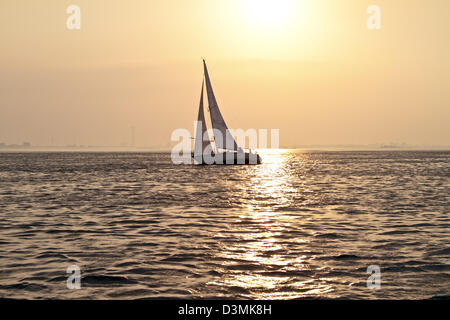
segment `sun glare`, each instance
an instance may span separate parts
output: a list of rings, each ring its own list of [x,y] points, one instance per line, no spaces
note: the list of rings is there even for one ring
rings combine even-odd
[[[292,18],[294,12],[295,6],[295,0],[247,0],[247,8],[251,22],[257,24],[259,28],[263,28],[272,29],[279,28],[287,24]]]

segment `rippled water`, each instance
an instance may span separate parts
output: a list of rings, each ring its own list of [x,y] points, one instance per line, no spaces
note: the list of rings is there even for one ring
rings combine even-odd
[[[312,152],[288,151],[263,154],[263,164],[258,166],[172,166],[169,153],[0,153],[0,298],[119,298],[126,299],[176,297],[185,298],[269,298],[280,299],[305,298],[425,298],[450,295],[450,237],[449,232],[450,152]],[[81,290],[68,290],[66,267],[74,264],[81,268]],[[368,289],[366,285],[368,265],[378,265],[381,269],[381,290]]]

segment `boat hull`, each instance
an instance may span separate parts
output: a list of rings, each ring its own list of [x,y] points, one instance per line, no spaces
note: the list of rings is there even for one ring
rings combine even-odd
[[[194,164],[201,165],[254,165],[262,163],[262,159],[258,154],[245,152],[246,153],[228,152],[222,152],[217,154],[209,155],[196,155],[192,154],[192,158],[194,159]]]

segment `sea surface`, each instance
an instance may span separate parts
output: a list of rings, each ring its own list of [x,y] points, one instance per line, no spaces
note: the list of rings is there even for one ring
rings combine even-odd
[[[295,150],[279,150],[262,153],[264,164],[251,166],[209,166],[173,165],[169,153],[32,153],[0,153],[0,298],[53,299],[232,298],[241,299],[300,299],[304,298],[379,299],[419,299],[450,297],[450,152],[386,151],[319,152]],[[66,271],[71,264],[80,268],[80,289],[68,289],[67,281],[71,274]],[[376,277],[367,272],[380,269],[380,288],[369,288],[366,284],[376,284]]]

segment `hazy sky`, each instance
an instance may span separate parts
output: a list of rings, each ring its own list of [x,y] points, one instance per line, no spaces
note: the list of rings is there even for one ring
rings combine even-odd
[[[279,128],[281,145],[398,143],[450,145],[450,0],[258,0],[172,0],[162,1],[140,0],[0,0],[0,142],[15,143],[29,141],[35,145],[67,144],[116,145],[130,143],[131,127],[135,126],[137,146],[168,145],[172,131],[177,128],[193,129],[193,122],[196,118],[202,78],[201,56],[206,58],[218,103],[230,128]],[[68,30],[66,8],[73,3],[81,8],[81,30]],[[368,30],[366,8],[374,4],[381,8],[381,30]]]

